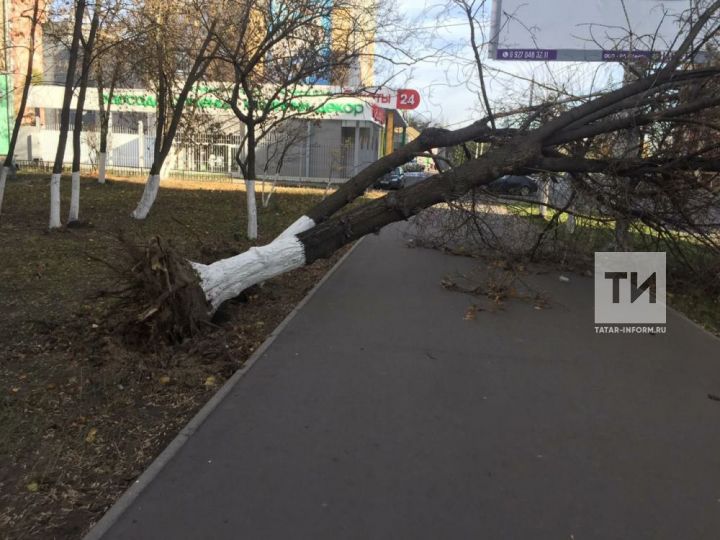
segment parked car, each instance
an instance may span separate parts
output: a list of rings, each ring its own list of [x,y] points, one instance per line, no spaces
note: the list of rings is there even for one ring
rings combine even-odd
[[[374,185],[375,188],[382,189],[400,189],[405,186],[405,175],[402,167],[397,167],[390,172],[382,176]]]
[[[492,182],[488,186],[488,190],[494,193],[509,195],[517,195],[525,197],[535,194],[538,190],[538,184],[534,179],[528,176],[506,175]]]

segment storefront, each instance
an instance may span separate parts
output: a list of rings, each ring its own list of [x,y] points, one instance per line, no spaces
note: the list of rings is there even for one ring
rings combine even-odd
[[[357,97],[320,95],[316,93],[301,92],[292,98],[276,102],[277,115],[284,118],[277,128],[256,146],[258,175],[291,179],[318,179],[342,181],[376,159],[382,151],[384,122],[389,110],[381,109],[369,100]],[[202,170],[217,173],[232,173],[238,171],[234,158],[238,151],[242,152],[243,126],[235,117],[228,104],[203,86],[189,98],[186,107],[186,115],[192,128],[178,134],[175,146],[170,156],[170,168],[182,171]],[[154,145],[156,97],[147,91],[135,89],[116,90],[112,98],[101,96],[105,105],[110,101],[111,119],[109,133],[108,167],[145,169],[151,165]],[[43,109],[44,122],[25,127],[16,154],[18,160],[40,160],[48,162],[54,159],[64,88],[56,85],[38,85],[31,89],[28,106]],[[86,166],[96,163],[100,103],[96,88],[89,88],[85,104],[82,161]],[[65,161],[71,162],[71,145],[67,146]]]

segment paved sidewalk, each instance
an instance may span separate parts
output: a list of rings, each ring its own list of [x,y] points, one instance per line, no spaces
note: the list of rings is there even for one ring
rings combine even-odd
[[[557,272],[530,279],[552,299],[552,309],[537,311],[531,304],[515,300],[498,313],[478,312],[476,320],[464,320],[465,309],[477,300],[438,285],[444,275],[477,267],[477,261],[404,246],[395,227],[378,236],[367,237],[288,324],[264,354],[102,538],[109,539],[470,539],[720,539],[720,403],[707,398],[708,393],[720,394],[720,342],[672,312],[666,336],[597,336],[593,331],[592,279],[575,277],[569,284],[559,282]]]

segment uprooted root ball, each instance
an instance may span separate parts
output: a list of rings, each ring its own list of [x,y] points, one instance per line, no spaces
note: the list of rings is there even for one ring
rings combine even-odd
[[[122,294],[125,316],[123,332],[128,341],[140,345],[151,345],[159,341],[177,343],[195,334],[210,322],[210,307],[200,286],[198,276],[188,261],[175,250],[170,243],[156,236],[144,245],[138,245],[121,238],[130,258],[129,264],[122,272],[122,278],[127,284]]]

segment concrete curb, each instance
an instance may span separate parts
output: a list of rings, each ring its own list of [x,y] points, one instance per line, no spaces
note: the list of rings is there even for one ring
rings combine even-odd
[[[190,437],[195,433],[214,410],[249,371],[276,339],[283,330],[303,307],[346,260],[361,242],[361,237],[341,258],[294,308],[273,331],[270,335],[251,356],[240,369],[236,371],[197,413],[160,454],[108,510],[98,522],[84,535],[84,540],[99,540],[117,521],[161,471],[164,467],[179,451]]]

